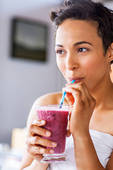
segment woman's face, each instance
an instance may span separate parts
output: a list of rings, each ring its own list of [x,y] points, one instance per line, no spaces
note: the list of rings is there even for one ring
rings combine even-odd
[[[57,64],[59,69],[63,75],[65,79],[69,82],[74,79],[76,82],[84,81],[89,89],[91,89],[91,90],[101,83],[108,74],[109,70],[107,56],[104,56],[104,52],[102,40],[100,36],[98,35],[97,30],[97,24],[93,22],[89,21],[77,20],[67,19],[59,26],[56,32],[56,45],[55,47]]]

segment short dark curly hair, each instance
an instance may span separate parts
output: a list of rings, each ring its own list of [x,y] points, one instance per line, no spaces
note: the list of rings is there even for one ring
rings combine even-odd
[[[96,21],[98,24],[98,33],[101,38],[102,38],[104,50],[106,54],[106,52],[108,48],[113,41],[113,11],[109,9],[106,7],[101,3],[94,2],[90,0],[66,0],[65,2],[64,0],[64,5],[60,8],[57,10],[51,12],[51,16],[50,16],[52,21],[54,22],[57,27],[65,20],[70,18],[71,19],[75,19],[91,21]]]

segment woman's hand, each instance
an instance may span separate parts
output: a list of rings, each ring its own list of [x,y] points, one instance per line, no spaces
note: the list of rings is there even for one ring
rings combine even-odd
[[[73,136],[74,136],[78,135],[76,134],[83,135],[89,131],[89,124],[93,111],[95,107],[96,102],[95,100],[90,94],[85,84],[86,83],[75,83],[73,84],[67,84],[65,88],[62,90],[67,92],[66,95],[66,99],[68,103],[70,106],[70,117],[69,124],[70,132],[71,132]]]
[[[54,153],[54,150],[52,149],[50,149],[56,147],[56,143],[51,141],[47,139],[42,138],[44,137],[48,137],[51,136],[51,132],[47,130],[43,127],[46,123],[44,120],[36,120],[29,126],[28,130],[28,134],[26,143],[27,145],[27,150],[34,158],[35,159],[39,161],[42,159],[43,155],[43,154]],[[50,148],[47,147],[52,147]]]

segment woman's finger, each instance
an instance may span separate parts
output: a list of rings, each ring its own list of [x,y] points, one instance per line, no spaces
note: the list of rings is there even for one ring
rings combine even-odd
[[[31,124],[28,129],[29,129],[28,132],[28,137],[30,135],[34,136],[38,135],[47,137],[51,136],[51,132],[43,128],[43,127],[46,123],[46,121],[44,120],[34,120]]]
[[[84,87],[84,91],[86,94],[87,98],[89,102],[89,104],[94,103],[95,105],[96,101],[94,98],[95,97],[92,97],[88,89],[84,83],[83,89]]]
[[[84,103],[89,105],[89,96],[88,91],[86,94],[86,88],[84,88],[84,83],[79,83],[77,84],[70,84],[66,87],[65,91],[67,89],[73,89],[73,93],[72,94],[74,98],[75,101],[77,100],[77,94],[79,91],[78,97],[79,96],[81,96],[81,99]],[[74,96],[74,94],[76,94],[75,97]],[[69,90],[68,91],[69,93]],[[78,92],[77,92],[77,91],[78,91]]]
[[[73,105],[75,101],[75,100],[72,94],[68,92],[67,92],[66,96],[67,102],[71,105]]]
[[[57,146],[57,144],[56,143],[51,141],[47,139],[42,138],[38,136],[34,136],[36,137],[32,137],[28,138],[27,143],[29,145],[40,145],[46,147],[52,147],[53,148]]]
[[[75,102],[82,99],[81,96],[82,98],[82,94],[80,90],[72,87],[65,87],[64,90],[64,92],[65,90],[67,95],[65,96],[69,99],[67,100],[70,100],[69,96],[68,98],[69,94],[73,96]]]
[[[43,128],[39,127],[35,125],[31,125],[31,128],[29,129],[30,133],[30,135],[34,136],[38,135],[47,137],[51,136],[51,132]]]
[[[54,150],[53,149],[45,148],[44,148],[40,146],[36,146],[30,145],[27,149],[28,152],[34,156],[39,155],[46,154],[50,154],[54,153]]]

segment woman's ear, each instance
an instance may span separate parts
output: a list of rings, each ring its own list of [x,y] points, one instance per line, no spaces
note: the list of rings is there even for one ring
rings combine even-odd
[[[107,58],[109,63],[111,63],[113,60],[113,44],[112,42],[107,51]]]

